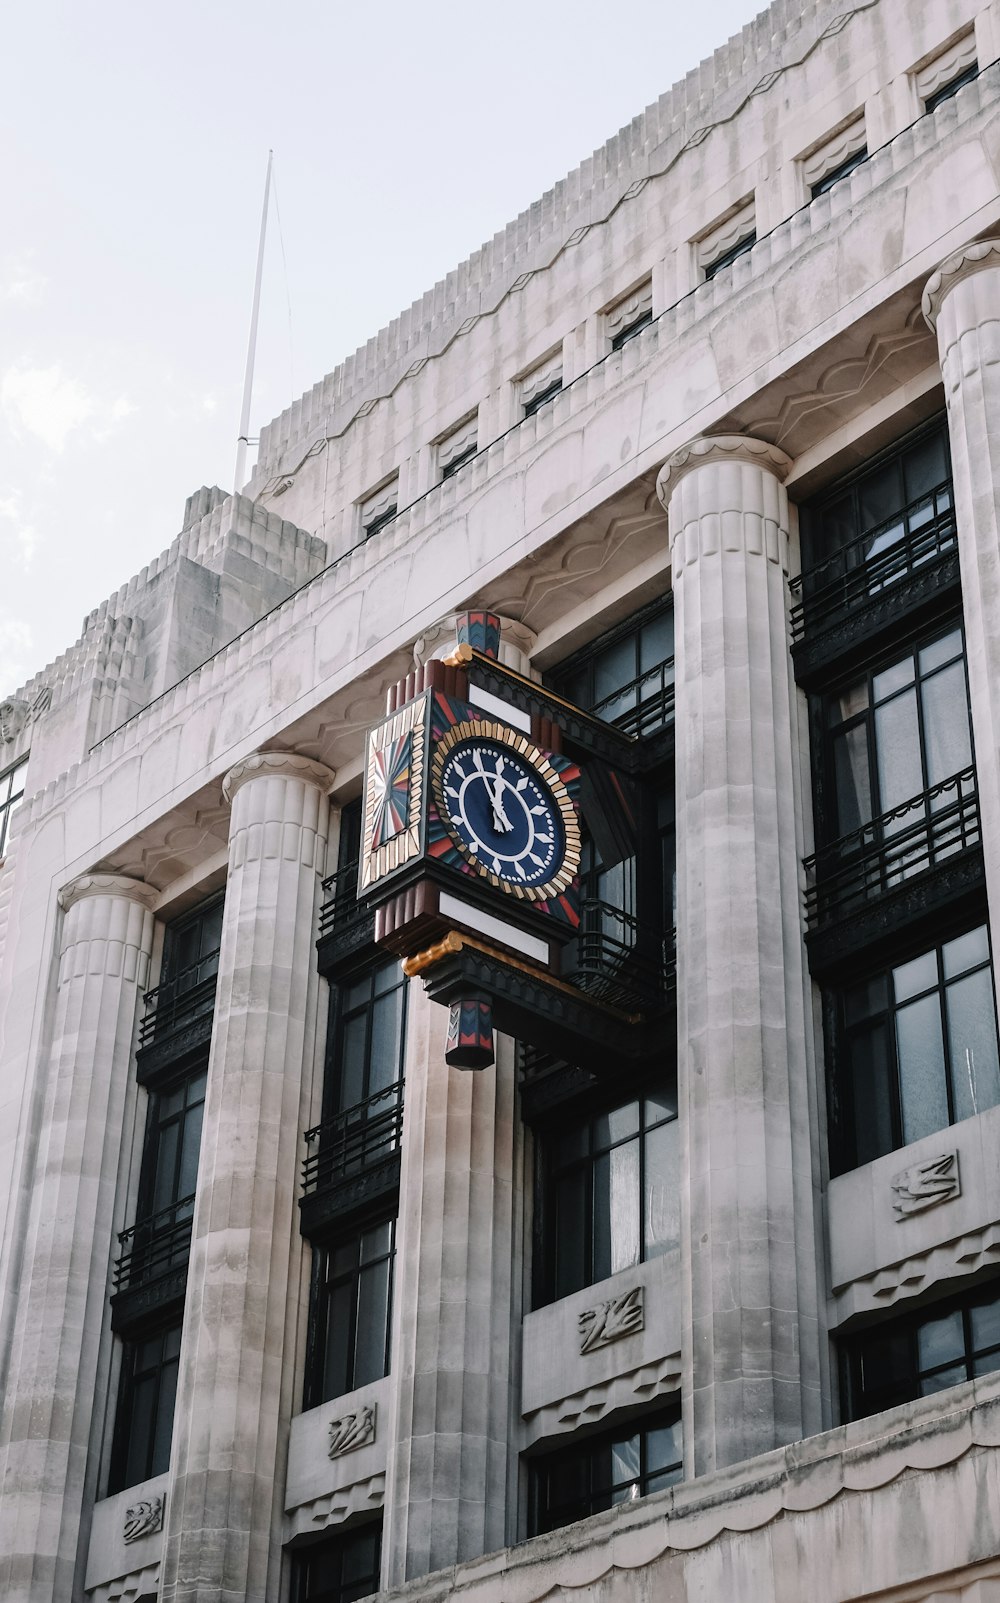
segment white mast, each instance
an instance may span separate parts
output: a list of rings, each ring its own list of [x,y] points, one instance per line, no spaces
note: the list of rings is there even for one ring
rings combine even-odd
[[[235,473],[234,493],[239,494],[245,481],[245,470],[258,323],[273,152],[269,150],[267,163],[249,336]]]

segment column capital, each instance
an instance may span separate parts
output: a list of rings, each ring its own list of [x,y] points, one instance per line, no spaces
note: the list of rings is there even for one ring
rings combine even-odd
[[[1000,238],[972,241],[947,258],[930,277],[924,290],[921,303],[924,319],[934,332],[943,301],[953,287],[962,280],[982,270],[1000,267]]]
[[[58,892],[58,902],[64,912],[83,899],[91,897],[114,897],[134,902],[147,909],[151,910],[159,895],[157,888],[127,876],[101,873],[87,873],[71,881]]]
[[[279,776],[299,780],[314,786],[324,794],[328,794],[336,780],[336,772],[319,761],[289,752],[256,752],[238,762],[226,773],[222,783],[222,794],[227,804],[231,804],[236,792],[247,782],[258,777]]]
[[[672,454],[661,469],[657,479],[657,495],[664,509],[668,508],[670,498],[677,485],[686,474],[702,466],[736,462],[755,466],[767,472],[783,483],[793,464],[787,453],[771,443],[747,435],[724,434],[713,436],[699,436]]]
[[[526,674],[530,673],[530,656],[537,639],[536,633],[517,619],[497,614],[500,624],[500,662]],[[458,637],[458,613],[452,613],[423,632],[414,643],[413,656],[415,666],[420,668],[428,661],[448,656],[454,650]],[[471,609],[462,609],[463,613]]]

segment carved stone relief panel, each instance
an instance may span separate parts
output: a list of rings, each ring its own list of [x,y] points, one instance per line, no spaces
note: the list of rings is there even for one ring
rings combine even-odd
[[[165,1492],[140,1500],[126,1509],[123,1531],[124,1543],[129,1544],[144,1536],[162,1531],[165,1506]]]
[[[332,1459],[374,1442],[377,1428],[377,1405],[373,1402],[330,1422],[328,1455]]]
[[[597,1350],[628,1335],[641,1331],[644,1327],[643,1287],[639,1285],[622,1294],[583,1311],[578,1316],[578,1324],[581,1354]]]
[[[961,1193],[958,1152],[951,1151],[917,1163],[891,1177],[890,1185],[894,1194],[893,1206],[897,1221],[940,1203],[957,1198]]]

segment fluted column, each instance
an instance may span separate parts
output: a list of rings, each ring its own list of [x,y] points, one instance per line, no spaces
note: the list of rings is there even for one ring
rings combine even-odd
[[[679,1070],[686,1159],[684,1405],[689,1473],[703,1473],[801,1438],[821,1428],[817,1274],[818,1261],[816,1127],[800,906],[801,810],[796,697],[789,656],[787,455],[764,442],[738,436],[697,439],[667,461],[657,489],[669,515],[676,622],[676,708]]]
[[[395,1380],[394,1452],[390,1453],[383,1545],[383,1577],[391,1586],[499,1548],[514,1537],[507,1529],[507,1465],[512,1336],[512,1265],[512,1228],[514,1141],[514,1067],[512,1042],[498,1039],[496,1065],[473,1074],[447,1067],[444,1056],[449,1010],[428,1000],[418,979],[411,982],[408,1008],[405,1105],[391,1370]]]
[[[1000,672],[1000,352],[1000,239],[975,242],[947,259],[928,281],[923,298],[924,316],[937,335],[948,414],[973,732],[994,954],[1000,950]]]
[[[123,1137],[123,1121],[139,998],[146,985],[153,932],[153,888],[126,877],[93,874],[76,879],[59,894],[64,913],[44,1105],[0,1433],[0,1596],[14,1603],[57,1603],[76,1595],[74,1586],[101,1333],[106,1314],[105,1275],[112,1239],[114,1199]]]
[[[288,1425],[294,1404],[285,1357],[294,1336],[299,1287],[291,1282],[299,1254],[296,1207],[300,1139],[315,1062],[319,986],[315,957],[316,916],[325,861],[332,773],[321,764],[293,754],[254,754],[230,770],[222,788],[231,805],[230,858],[177,1393],[160,1596],[162,1603],[268,1603],[279,1595],[280,1519]]]

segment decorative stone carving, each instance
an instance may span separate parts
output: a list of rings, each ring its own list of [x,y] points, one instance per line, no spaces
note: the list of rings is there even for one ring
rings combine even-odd
[[[60,890],[58,894],[59,905],[65,913],[76,903],[88,897],[109,896],[120,897],[151,909],[159,894],[155,887],[125,876],[112,874],[93,873],[81,875]]]
[[[958,281],[979,271],[1000,265],[1000,239],[986,239],[976,241],[964,247],[946,259],[930,277],[924,290],[921,304],[924,317],[930,328],[936,330],[937,321],[943,299]]]
[[[51,688],[44,685],[31,701],[16,697],[6,699],[0,703],[0,742],[7,744],[15,742],[27,724],[31,722],[47,709],[51,701]]]
[[[325,765],[312,759],[288,752],[257,752],[235,764],[225,775],[222,785],[223,798],[230,804],[236,792],[247,780],[270,773],[299,779],[317,786],[324,794],[328,794],[335,781],[335,773]]]
[[[893,1207],[898,1221],[938,1204],[958,1197],[961,1193],[958,1152],[954,1150],[910,1166],[891,1178],[891,1187],[894,1193]]]
[[[371,1403],[330,1422],[328,1456],[333,1459],[375,1442],[377,1422],[377,1404]]]
[[[596,1350],[627,1336],[641,1331],[644,1327],[643,1287],[639,1285],[620,1295],[581,1312],[578,1317],[581,1355]]]
[[[144,1536],[156,1533],[162,1530],[166,1494],[164,1492],[139,1501],[126,1509],[123,1531],[123,1541],[129,1545]]]
[[[670,497],[682,477],[687,473],[713,460],[722,462],[745,461],[766,470],[783,483],[792,466],[792,459],[779,447],[751,436],[727,434],[714,436],[700,436],[676,451],[670,456],[657,477],[657,494],[664,511],[668,508]]]

